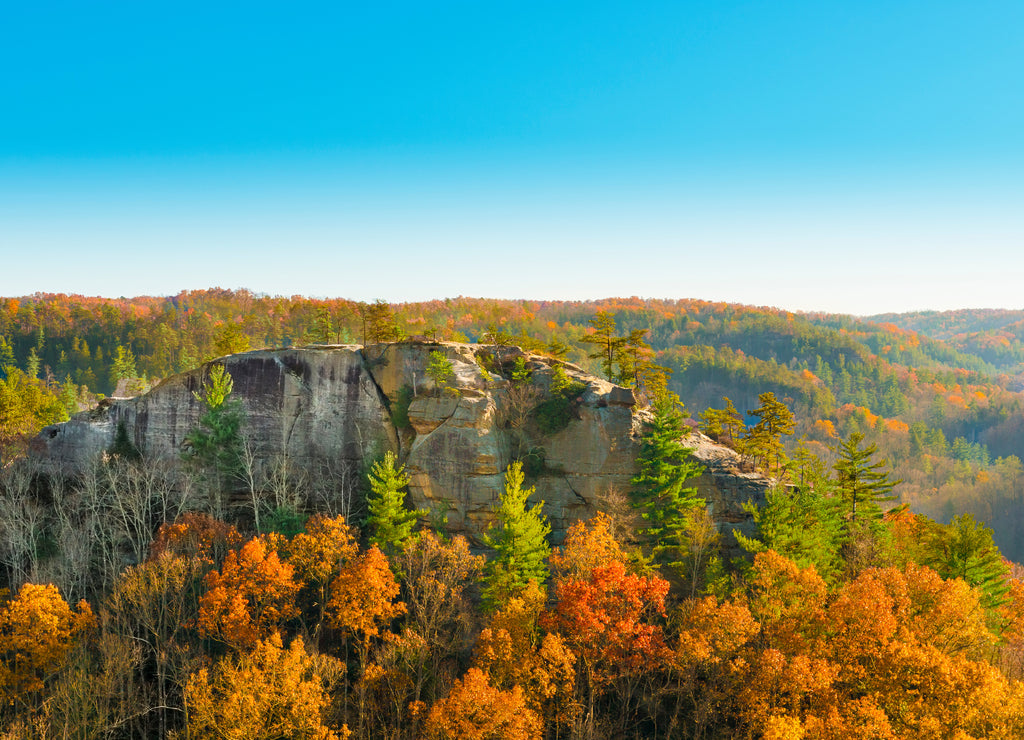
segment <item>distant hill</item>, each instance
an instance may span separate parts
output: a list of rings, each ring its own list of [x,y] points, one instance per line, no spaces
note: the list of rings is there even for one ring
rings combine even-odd
[[[1000,370],[1013,375],[1021,382],[1024,371],[1024,311],[997,309],[966,309],[957,311],[935,312],[917,312],[901,314],[886,314],[870,317],[870,321],[887,322],[932,338],[942,340],[962,351],[979,357]]]

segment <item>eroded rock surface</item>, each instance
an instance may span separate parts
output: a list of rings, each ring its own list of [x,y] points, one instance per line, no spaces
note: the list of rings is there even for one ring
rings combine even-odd
[[[312,471],[325,464],[359,465],[395,450],[410,475],[410,505],[430,510],[434,519],[446,518],[448,529],[478,542],[489,525],[503,486],[504,472],[513,459],[527,457],[537,500],[543,500],[556,545],[573,522],[593,515],[606,495],[627,494],[634,472],[641,422],[632,392],[591,376],[572,365],[510,347],[423,342],[406,342],[367,346],[320,346],[300,349],[262,350],[220,358],[234,380],[234,397],[241,402],[245,415],[244,434],[263,456],[286,455],[292,463]],[[144,455],[177,460],[187,433],[197,425],[202,406],[193,393],[200,391],[209,366],[168,378],[144,396],[112,401],[43,431],[33,447],[36,455],[64,465],[81,466],[111,447],[120,423]],[[706,472],[695,482],[726,534],[733,526],[749,533],[753,523],[740,506],[747,500],[764,501],[765,479],[740,472],[736,455],[695,434],[688,441]],[[584,389],[570,401],[567,426],[554,434],[542,434],[528,415],[516,414],[516,392],[522,406],[524,383],[513,386],[510,370],[518,357],[530,372],[525,395],[529,405],[546,398],[556,365]],[[440,387],[427,372],[433,352],[442,354],[452,366],[452,377]]]

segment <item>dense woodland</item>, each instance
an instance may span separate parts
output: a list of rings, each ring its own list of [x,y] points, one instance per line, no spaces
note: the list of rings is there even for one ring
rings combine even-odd
[[[215,290],[159,298],[109,300],[62,296],[0,299],[0,565],[8,591],[0,607],[0,717],[7,737],[714,738],[1007,738],[1024,736],[1024,588],[1012,543],[1021,522],[1021,366],[1015,351],[984,354],[974,348],[1014,341],[1012,325],[994,316],[885,317],[885,323],[696,301],[518,302],[466,299],[399,305],[284,298]],[[367,466],[358,503],[330,496],[331,475],[310,476],[277,459],[247,480],[240,408],[232,400],[230,376],[214,367],[200,399],[206,407],[182,465],[146,459],[122,436],[102,459],[78,476],[39,470],[23,453],[27,436],[93,402],[98,394],[139,391],[160,378],[228,353],[264,346],[389,341],[406,336],[516,344],[566,359],[634,388],[651,409],[631,492],[595,519],[575,525],[560,548],[551,549],[543,515],[529,500],[530,476],[513,463],[491,532],[474,548],[404,502],[405,472],[391,454]],[[740,540],[748,556],[726,562],[718,553],[718,535],[687,481],[697,469],[678,440],[695,425],[779,482],[761,509],[750,507],[761,533]],[[542,429],[552,413],[551,401],[538,403],[531,422]]]

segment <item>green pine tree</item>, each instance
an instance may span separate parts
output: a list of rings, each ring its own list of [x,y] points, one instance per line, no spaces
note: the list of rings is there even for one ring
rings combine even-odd
[[[233,388],[233,381],[229,372],[220,364],[211,369],[200,393],[192,393],[204,408],[199,420],[199,426],[187,433],[185,441],[191,449],[191,457],[205,468],[211,487],[211,503],[217,516],[223,516],[224,498],[231,481],[238,477],[242,470],[242,439],[240,429],[242,421],[242,411],[239,403],[230,398]]]
[[[701,431],[718,443],[726,445],[735,449],[741,439],[742,432],[746,428],[743,420],[732,401],[723,395],[722,400],[726,404],[724,409],[707,408],[701,415]]]
[[[638,386],[640,380],[653,364],[654,353],[650,346],[644,339],[649,330],[643,329],[630,330],[629,336],[624,337],[617,355],[619,370],[616,381],[623,386]]]
[[[890,478],[885,459],[872,463],[873,458],[877,453],[877,444],[872,444],[862,448],[863,434],[854,432],[836,448],[838,459],[833,467],[836,472],[836,481],[839,494],[848,508],[850,521],[855,522],[859,517],[874,521],[880,520],[882,515],[879,503],[896,500],[890,494],[893,488],[903,481]]]
[[[486,603],[493,608],[503,603],[505,599],[522,591],[532,579],[543,586],[548,576],[547,559],[551,551],[547,538],[551,530],[542,511],[543,501],[528,507],[528,500],[535,488],[523,488],[524,476],[521,463],[515,460],[509,467],[505,476],[505,485],[500,504],[495,511],[496,522],[484,536],[484,543],[496,552],[485,566],[483,595]]]
[[[0,380],[7,378],[6,368],[15,366],[15,358],[12,346],[5,335],[0,335]]]
[[[646,526],[641,532],[654,562],[678,573],[685,568],[688,546],[686,533],[692,512],[705,505],[705,500],[698,496],[695,488],[685,484],[702,473],[702,468],[690,458],[691,451],[679,442],[683,432],[683,414],[677,398],[670,393],[655,400],[652,408],[653,416],[646,426],[637,459],[638,474],[633,478],[631,501],[640,512]]]
[[[614,316],[603,311],[598,311],[596,315],[588,321],[594,330],[592,334],[584,335],[579,341],[583,343],[595,345],[596,350],[588,356],[593,359],[599,359],[602,370],[607,380],[612,381],[616,380],[615,364],[619,359],[620,352],[625,344],[627,338],[615,336],[616,324]]]
[[[69,417],[77,413],[79,409],[78,406],[79,390],[78,386],[74,383],[68,374],[60,388],[59,396],[60,400],[67,412]]]
[[[759,394],[760,407],[748,412],[752,416],[758,417],[758,422],[744,433],[742,445],[745,454],[751,455],[762,468],[768,472],[780,477],[784,475],[787,460],[781,439],[782,435],[792,435],[795,427],[794,416],[787,406],[776,398],[772,391]]]
[[[116,387],[119,380],[127,378],[134,378],[138,376],[136,365],[136,359],[130,348],[119,344],[116,349],[114,358],[110,368],[110,381],[112,386]]]
[[[754,553],[773,550],[792,560],[802,568],[813,565],[825,581],[833,582],[838,578],[842,562],[841,556],[844,539],[844,525],[841,499],[827,495],[819,488],[799,486],[794,490],[778,485],[768,490],[763,508],[750,503],[744,505],[744,509],[751,514],[758,528],[756,537],[747,537],[734,529],[735,538],[746,551]]]
[[[426,374],[433,382],[436,388],[441,391],[445,391],[449,389],[451,380],[454,376],[454,367],[452,361],[447,358],[444,353],[435,350],[430,352],[429,356],[430,360],[426,370]]]
[[[31,378],[38,379],[41,364],[41,360],[37,352],[35,347],[30,349],[30,351],[26,363],[26,374]]]
[[[980,523],[976,522],[970,513],[954,517],[949,525],[934,524],[924,544],[924,564],[932,568],[945,579],[960,578],[982,592],[982,604],[991,617],[997,609],[1008,601],[1006,596],[1009,590],[1009,571],[1001,553],[993,541],[992,530]]]
[[[405,505],[406,489],[410,480],[402,465],[396,465],[397,460],[394,452],[388,451],[383,460],[374,463],[368,476],[371,492],[367,499],[368,514],[366,524],[370,534],[369,543],[378,545],[386,554],[391,555],[398,551],[410,536],[417,520],[428,513],[424,510],[408,510]]]

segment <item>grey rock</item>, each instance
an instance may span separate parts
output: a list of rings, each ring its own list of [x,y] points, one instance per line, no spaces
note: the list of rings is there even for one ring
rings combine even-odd
[[[479,544],[503,489],[505,471],[515,455],[527,451],[544,465],[530,478],[552,526],[552,541],[558,545],[573,522],[593,516],[603,499],[613,493],[626,494],[630,488],[644,415],[631,391],[585,374],[579,367],[510,347],[419,341],[367,346],[330,346],[249,352],[214,360],[228,369],[244,411],[244,434],[263,456],[286,454],[294,464],[315,472],[325,463],[348,463],[355,469],[391,450],[398,453],[410,476],[410,505],[430,510],[433,519],[447,518],[447,528]],[[193,394],[200,390],[211,365],[168,378],[143,396],[109,401],[62,424],[45,428],[33,445],[34,456],[70,468],[84,466],[110,447],[122,422],[136,446],[147,456],[178,460],[186,434],[197,425],[202,406]],[[754,525],[741,505],[748,500],[763,502],[768,483],[762,476],[742,472],[736,454],[695,433],[686,440],[705,472],[694,482],[722,530],[727,547],[735,550],[732,527],[749,533]],[[573,402],[573,420],[559,433],[544,437],[529,425],[511,430],[505,411],[511,382],[503,376],[516,357],[526,357],[539,398],[548,392],[552,368],[559,366],[586,387]],[[432,352],[441,352],[453,364],[454,376],[446,388],[437,388],[426,372]],[[412,429],[399,433],[390,415],[406,388],[411,397],[408,414]]]

